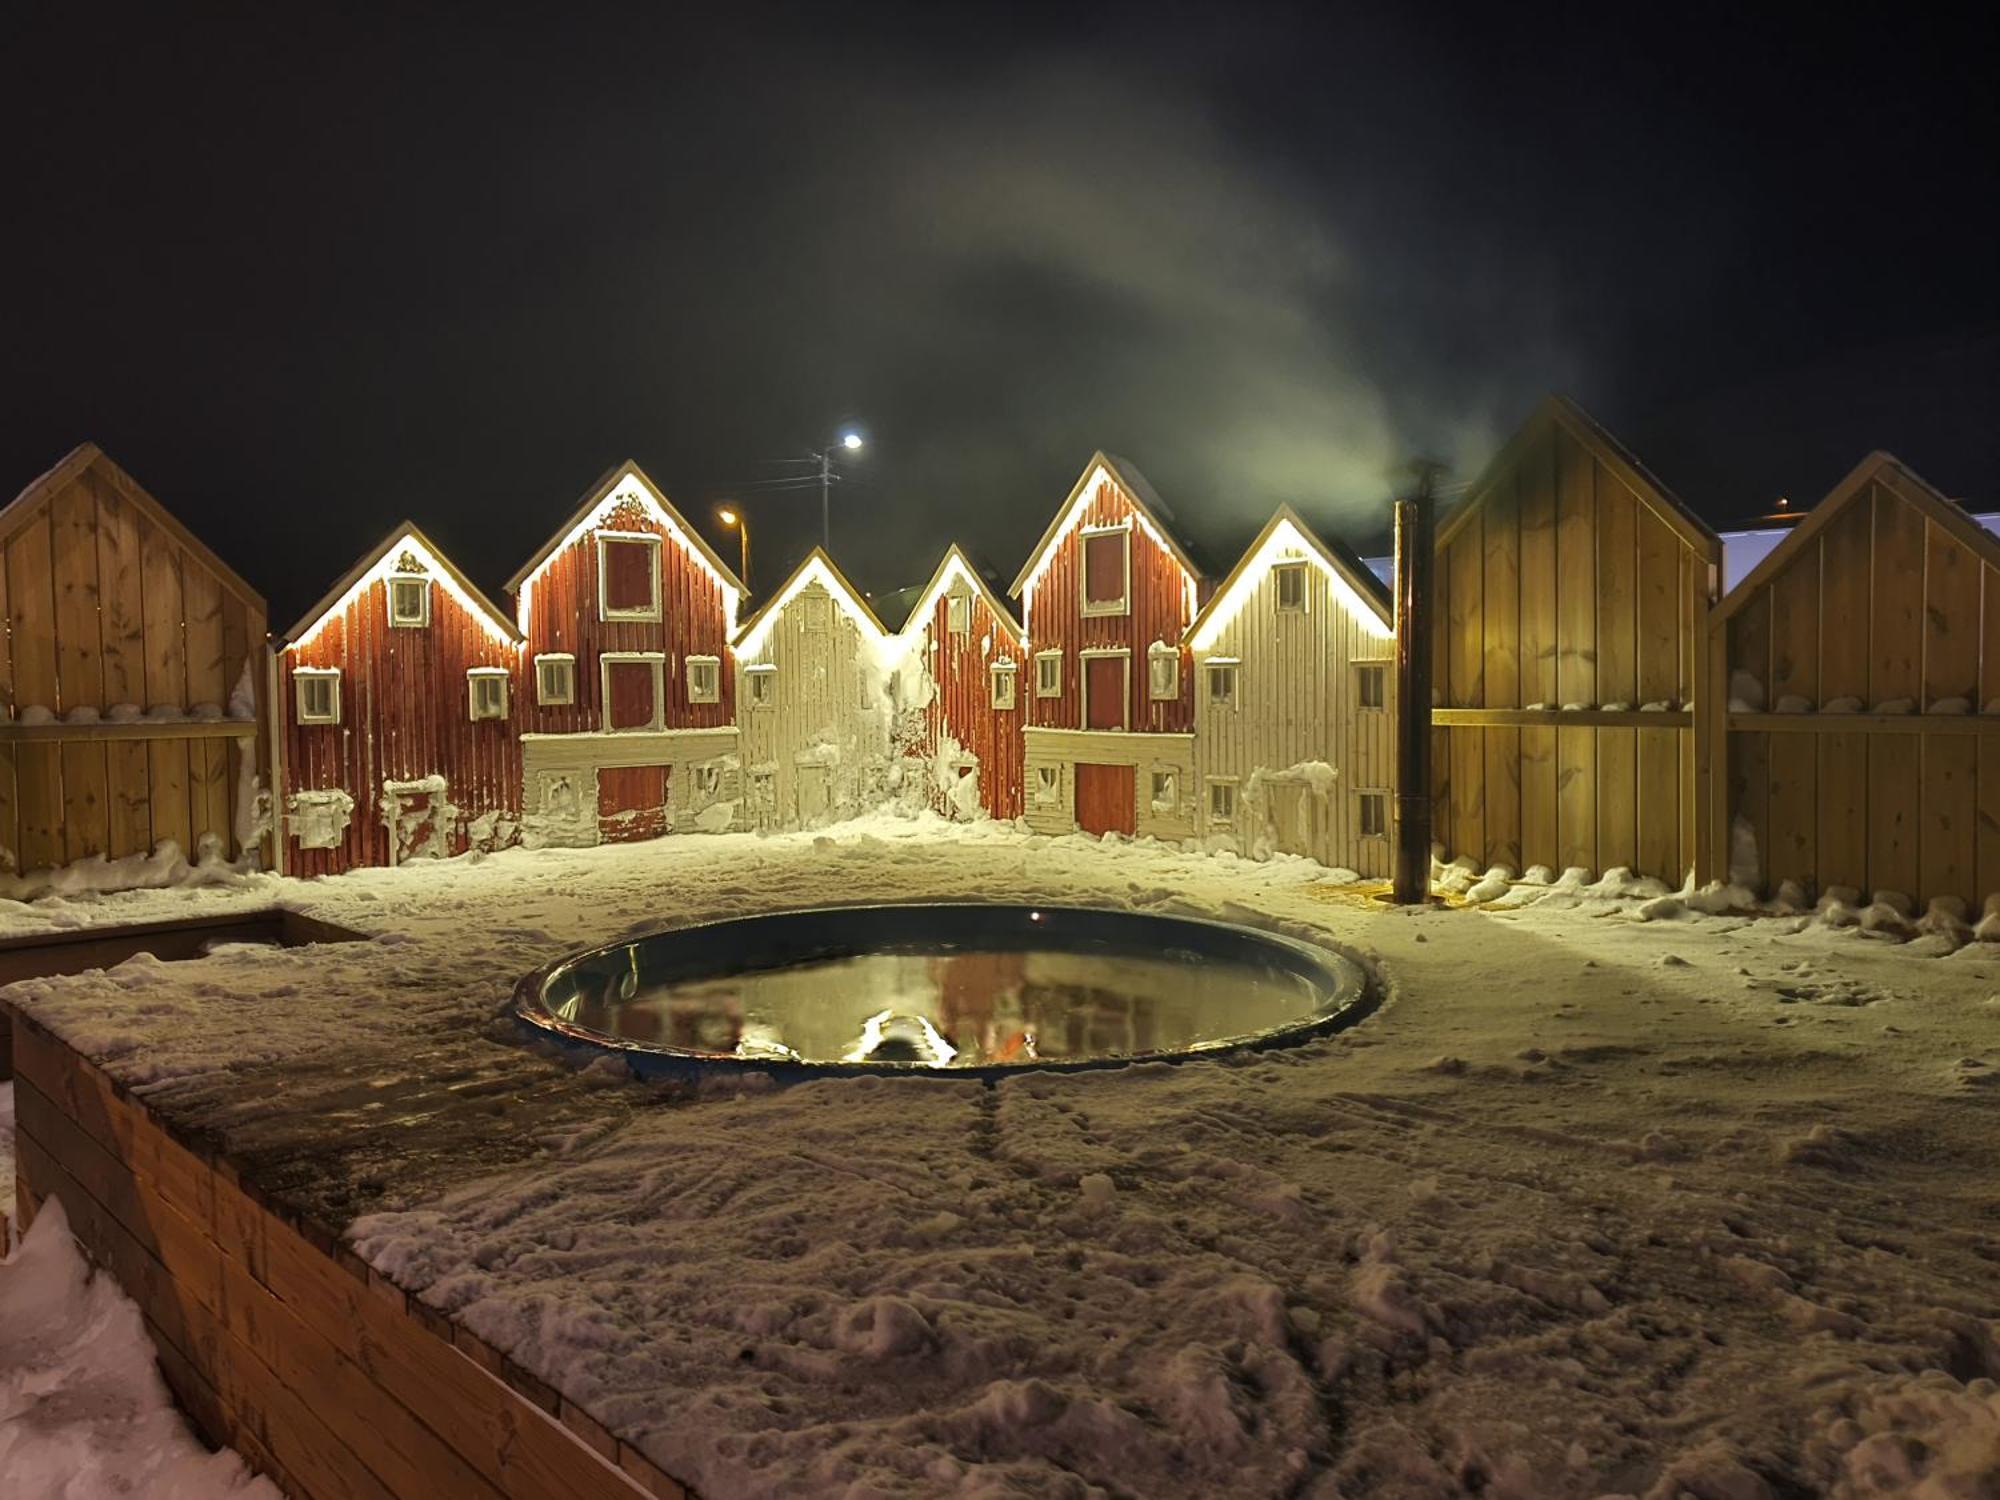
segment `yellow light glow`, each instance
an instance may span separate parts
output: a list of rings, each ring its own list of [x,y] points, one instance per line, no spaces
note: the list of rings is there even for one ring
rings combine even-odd
[[[381,560],[368,570],[305,631],[291,647],[302,648],[310,644],[334,617],[345,612],[366,587],[395,574],[408,572],[400,563],[405,555],[413,556],[422,563],[431,578],[442,586],[497,644],[517,651],[520,645],[463,589],[435,555],[418,540],[413,532],[406,531],[384,551]]]
[[[1103,464],[1094,466],[1087,481],[1081,488],[1021,590],[1023,620],[1032,611],[1032,598],[1042,576],[1050,565],[1064,538],[1078,523],[1101,484],[1111,484],[1122,497],[1129,494]],[[1136,503],[1127,506],[1135,523],[1157,547],[1180,567],[1179,561],[1167,539]],[[1192,575],[1182,568],[1190,619],[1194,611],[1197,583]]]
[[[642,482],[628,470],[593,510],[580,520],[521,584],[517,600],[517,618],[522,635],[528,635],[532,609],[532,594],[535,582],[554,560],[587,533],[598,528],[610,512],[627,503],[637,503],[684,553],[697,563],[717,586],[723,598],[725,617],[725,637],[735,633],[741,594],[714,567]]]
[[[1289,519],[1281,520],[1190,641],[1191,649],[1203,653],[1211,647],[1224,627],[1238,614],[1277,562],[1306,562],[1316,566],[1328,582],[1332,594],[1368,634],[1380,639],[1393,639],[1393,628],[1383,622],[1378,614]]]
[[[777,620],[796,597],[813,582],[820,582],[857,627],[879,649],[897,639],[881,628],[860,601],[854,597],[821,557],[815,556],[796,575],[764,612],[751,630],[735,644],[738,657],[747,661],[759,656]]]

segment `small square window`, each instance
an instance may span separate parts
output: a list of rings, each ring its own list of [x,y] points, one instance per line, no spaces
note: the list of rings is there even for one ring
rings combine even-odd
[[[387,591],[389,623],[392,628],[422,628],[430,623],[430,585],[427,577],[393,574],[388,581]]]
[[[506,719],[508,711],[508,673],[503,669],[477,668],[468,670],[469,696],[469,717],[474,721]]]
[[[1178,648],[1162,642],[1156,642],[1149,648],[1148,659],[1149,698],[1154,701],[1165,701],[1178,699],[1180,690],[1179,678],[1180,660]]]
[[[1224,780],[1212,780],[1208,783],[1210,820],[1214,822],[1224,823],[1233,821],[1235,816],[1237,787],[1235,782]]]
[[[1150,795],[1150,807],[1153,814],[1159,816],[1175,816],[1178,812],[1178,771],[1170,769],[1155,769],[1151,774]]]
[[[1386,667],[1382,665],[1362,665],[1357,668],[1357,699],[1359,707],[1365,709],[1383,709],[1386,704]]]
[[[947,623],[949,633],[956,635],[968,635],[970,631],[971,613],[971,595],[964,593],[953,593],[947,597]]]
[[[573,655],[556,653],[539,655],[535,659],[538,703],[542,705],[571,705],[575,698],[575,663]]]
[[[746,675],[750,703],[753,708],[769,708],[775,700],[776,667],[763,666],[750,668]]]
[[[805,595],[799,600],[801,612],[802,628],[808,632],[823,633],[831,629],[832,617],[832,597],[822,591]]]
[[[1035,796],[1038,804],[1046,806],[1059,804],[1061,797],[1061,772],[1059,766],[1037,766],[1035,770]]]
[[[1306,607],[1306,564],[1299,562],[1277,564],[1273,569],[1277,609],[1286,612],[1303,612]]]
[[[1012,661],[993,665],[990,672],[991,694],[991,707],[1000,710],[1010,710],[1016,708],[1017,670]]]
[[[1366,791],[1358,794],[1358,810],[1359,832],[1362,837],[1384,837],[1387,831],[1387,793],[1380,791]]]
[[[1233,709],[1238,705],[1238,664],[1233,661],[1212,661],[1207,666],[1208,699],[1211,707]]]
[[[690,704],[711,704],[719,702],[720,670],[719,658],[707,656],[691,656],[686,658],[688,697]]]
[[[294,673],[298,723],[303,724],[338,724],[341,719],[341,674],[339,669],[296,669]]]
[[[1058,651],[1041,652],[1036,655],[1037,694],[1038,698],[1055,698],[1062,694],[1062,653]]]

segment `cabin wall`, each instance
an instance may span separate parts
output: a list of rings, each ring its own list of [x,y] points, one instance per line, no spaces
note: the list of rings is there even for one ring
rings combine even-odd
[[[744,821],[755,827],[785,828],[817,825],[866,810],[881,800],[890,758],[890,715],[883,650],[855,622],[822,582],[812,581],[787,602],[770,625],[757,654],[739,657],[737,691],[743,710],[739,726],[744,778]],[[776,667],[771,703],[753,707],[747,679],[755,666]],[[808,629],[814,610],[825,610],[826,629]]]
[[[1369,876],[1386,876],[1390,871],[1394,786],[1394,637],[1372,619],[1365,625],[1339,598],[1320,563],[1307,563],[1305,611],[1279,611],[1275,575],[1268,570],[1239,610],[1224,623],[1207,649],[1194,653],[1197,756],[1202,785],[1192,788],[1195,815],[1210,835],[1222,835],[1244,854],[1295,853]],[[1207,698],[1204,667],[1213,658],[1237,659],[1237,707],[1216,707]],[[1384,707],[1363,710],[1358,704],[1358,663],[1384,666]],[[1236,783],[1236,818],[1225,825],[1209,817],[1208,782],[1219,779]],[[1382,835],[1363,837],[1360,832],[1360,795],[1363,791],[1383,793],[1387,815]],[[1333,783],[1302,768],[1315,761],[1331,767]],[[1306,558],[1295,547],[1272,555],[1270,561]]]
[[[1131,820],[1135,836],[1178,840],[1194,836],[1198,830],[1196,805],[1188,790],[1197,778],[1194,734],[1147,734],[1038,728],[1030,726],[1023,732],[1024,798],[1023,817],[1033,831],[1058,837],[1078,830],[1078,767],[1130,767],[1133,772],[1133,806]],[[1176,807],[1155,809],[1151,804],[1149,779],[1154,771],[1172,771],[1182,789]],[[1051,795],[1043,796],[1039,776],[1044,768],[1053,776]]]
[[[1081,652],[1087,648],[1130,648],[1134,664],[1128,701],[1128,731],[1183,734],[1192,731],[1194,709],[1184,649],[1181,695],[1172,701],[1153,702],[1146,693],[1144,666],[1148,647],[1155,641],[1179,643],[1196,609],[1193,583],[1170,551],[1153,538],[1122,489],[1108,478],[1099,484],[1079,518],[1053,548],[1042,573],[1022,597],[1029,658],[1023,665],[1022,689],[1027,698],[1027,725],[1070,730],[1081,728]],[[1131,524],[1129,614],[1084,617],[1080,589],[1083,527]],[[1061,695],[1042,699],[1034,693],[1034,652],[1059,648],[1064,652]]]
[[[1985,897],[2000,890],[2000,572],[1993,547],[1976,548],[1901,494],[1893,471],[1869,481],[1837,508],[1784,567],[1739,600],[1715,631],[1730,710],[1727,722],[1723,817],[1732,875],[1768,895],[1789,879],[1813,897],[1833,886],[1901,892],[1917,900],[1956,896],[1976,916]]]
[[[436,580],[431,586],[429,626],[403,629],[388,624],[386,583],[379,576],[366,583],[309,638],[280,652],[278,692],[285,779],[279,810],[289,873],[306,877],[401,862],[408,850],[394,846],[384,819],[384,781],[413,782],[442,775],[452,813],[443,820],[437,852],[448,855],[513,843],[520,821],[521,756],[518,726],[525,683],[517,646],[500,639]],[[344,834],[334,848],[305,848],[298,839],[304,823],[291,799],[298,794],[334,790],[346,792],[355,803]],[[294,668],[340,668],[341,719],[337,724],[299,724]],[[478,666],[508,669],[509,717],[471,722],[467,670]]]
[[[933,762],[949,741],[978,763],[979,804],[990,818],[1013,819],[1022,815],[1022,723],[1032,686],[1032,667],[1024,661],[1021,644],[978,590],[961,589],[970,600],[969,631],[955,636],[949,629],[949,590],[941,593],[914,641],[933,691],[923,714],[922,737],[916,753]],[[1004,659],[1016,663],[1016,705],[1010,710],[992,706],[991,666]],[[947,788],[933,778],[926,787],[929,806],[944,815],[954,815]]]
[[[1700,764],[1692,709],[1707,674],[1700,650],[1721,546],[1698,551],[1666,518],[1666,506],[1640,497],[1622,474],[1560,421],[1534,429],[1511,462],[1470,501],[1468,520],[1443,534],[1434,569],[1434,834],[1448,858],[1469,856],[1481,866],[1628,869],[1677,885],[1699,861]]]
[[[230,859],[241,855],[236,836],[238,795],[263,766],[261,662],[266,625],[264,607],[190,548],[123,472],[101,455],[7,518],[0,572],[0,700],[0,869],[41,870],[89,857],[145,854],[170,839],[192,860],[209,840]]]

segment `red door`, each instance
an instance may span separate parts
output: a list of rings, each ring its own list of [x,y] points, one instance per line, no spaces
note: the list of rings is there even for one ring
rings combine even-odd
[[[1122,656],[1089,656],[1084,658],[1086,720],[1084,728],[1096,730],[1121,730],[1126,728],[1126,674],[1129,658]]]
[[[1136,828],[1135,767],[1079,763],[1075,768],[1075,814],[1078,825],[1083,831],[1094,834],[1113,832],[1132,835]]]
[[[656,690],[658,682],[658,663],[643,660],[638,661],[612,661],[605,663],[606,673],[607,701],[605,706],[606,728],[611,730],[642,729],[656,725]]]
[[[602,768],[598,772],[599,837],[602,842],[638,841],[658,837],[668,832],[666,805],[670,766],[641,766],[635,767]]]

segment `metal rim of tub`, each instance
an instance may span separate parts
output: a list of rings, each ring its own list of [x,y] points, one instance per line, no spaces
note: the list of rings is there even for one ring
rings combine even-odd
[[[508,1006],[525,1037],[552,1044],[576,1058],[617,1057],[640,1079],[684,1082],[761,1073],[785,1083],[837,1077],[888,1076],[994,1080],[1012,1074],[1101,1070],[1148,1062],[1180,1062],[1293,1045],[1355,1025],[1374,1010],[1381,994],[1373,969],[1352,952],[1253,927],[1214,919],[1076,905],[1020,902],[906,901],[786,908],[689,924],[662,923],[558,958],[521,978]],[[1032,920],[1053,934],[1066,924],[1164,936],[1194,933],[1232,953],[1254,953],[1325,983],[1332,997],[1308,1016],[1265,1030],[1204,1040],[1186,1047],[1082,1057],[1039,1058],[938,1067],[919,1062],[773,1058],[625,1038],[565,1019],[546,1004],[548,987],[567,972],[636,945],[670,941],[687,969],[682,978],[725,977],[731,970],[693,962],[702,955],[732,957],[741,973],[740,954],[759,951],[770,959],[757,968],[774,969],[815,960],[887,951],[859,940],[869,926],[905,920],[913,911],[965,921]],[[755,942],[759,937],[799,933],[801,920],[812,918],[841,924],[844,939],[789,949]]]

